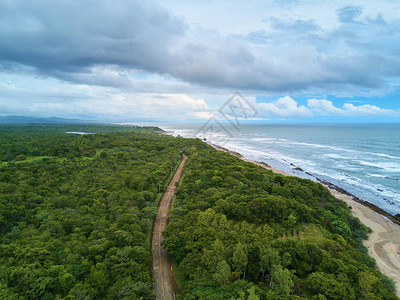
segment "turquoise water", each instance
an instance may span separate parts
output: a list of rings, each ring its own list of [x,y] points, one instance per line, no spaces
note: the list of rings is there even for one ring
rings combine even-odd
[[[400,214],[400,124],[390,125],[300,125],[296,124],[278,125],[241,125],[237,127],[222,125],[214,124],[213,130],[206,130],[209,126],[204,127],[199,131],[202,125],[173,125],[169,124],[161,127],[166,130],[172,130],[174,135],[180,135],[186,137],[196,137],[204,138],[213,143],[241,153],[247,158],[265,162],[274,167],[299,176],[315,180],[315,178],[306,174],[306,172],[320,179],[328,181],[346,190],[355,195],[372,203],[393,214]],[[295,169],[297,167],[303,170]]]

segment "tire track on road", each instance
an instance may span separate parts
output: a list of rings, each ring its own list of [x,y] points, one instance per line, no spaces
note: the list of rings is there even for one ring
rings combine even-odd
[[[173,280],[170,271],[172,267],[169,262],[167,253],[161,245],[162,239],[163,241],[162,233],[166,228],[169,218],[168,211],[171,206],[175,192],[177,183],[179,183],[181,177],[184,164],[187,158],[188,157],[184,155],[179,165],[171,179],[159,202],[157,215],[153,225],[152,240],[152,272],[155,283],[154,286],[155,296],[157,300],[170,300],[175,299],[175,296],[172,282]]]

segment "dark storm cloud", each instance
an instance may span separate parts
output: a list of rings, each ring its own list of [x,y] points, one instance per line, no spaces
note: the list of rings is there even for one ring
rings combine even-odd
[[[43,73],[52,74],[62,77],[63,72],[82,72],[84,68],[99,64],[109,64],[148,70],[166,72],[162,68],[166,68],[166,49],[171,41],[185,32],[186,26],[182,20],[170,14],[166,10],[146,1],[107,1],[103,0],[65,1],[1,1],[0,6],[0,56],[0,60],[4,62],[14,62],[34,67]]]
[[[235,39],[225,39],[221,37],[218,42],[213,40],[212,47],[208,47],[202,44],[192,44],[184,48],[178,55],[179,60],[175,68],[170,71],[175,77],[183,78],[187,81],[208,86],[271,91],[278,92],[295,92],[302,91],[310,87],[331,90],[352,87],[373,88],[382,87],[384,83],[383,74],[390,76],[400,76],[400,64],[398,60],[385,58],[378,55],[367,54],[341,56],[321,54],[310,46],[298,44],[290,45],[290,40],[281,45],[276,49],[271,50],[262,46],[252,51]]]
[[[358,49],[356,54],[349,55],[326,50],[335,45],[346,45],[343,36],[319,35],[320,27],[312,20],[296,20],[284,21],[276,19],[269,19],[273,32],[262,29],[246,35],[221,36],[217,31],[190,28],[185,21],[150,1],[108,1],[104,0],[58,1],[15,1],[0,1],[0,66],[10,68],[23,65],[33,68],[43,75],[62,79],[70,82],[104,86],[129,87],[131,78],[124,76],[125,71],[140,70],[148,73],[165,75],[185,82],[207,87],[238,89],[249,89],[282,92],[290,92],[320,89],[340,90],[347,87],[372,88],[383,86],[384,76],[399,76],[399,61],[394,58],[384,57],[377,53],[368,53]],[[362,9],[358,7],[344,7],[337,12],[344,27],[361,14]],[[351,30],[341,29],[345,33],[357,37]],[[383,26],[377,23],[370,22],[369,26]]]

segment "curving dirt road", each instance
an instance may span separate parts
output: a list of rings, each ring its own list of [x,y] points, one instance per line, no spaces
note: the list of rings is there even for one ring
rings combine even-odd
[[[152,239],[152,272],[155,283],[154,287],[156,299],[165,300],[175,299],[174,291],[172,283],[172,267],[169,262],[167,253],[161,245],[161,241],[163,240],[162,233],[166,228],[169,218],[168,211],[171,206],[175,192],[176,187],[176,183],[178,183],[182,175],[183,166],[187,158],[188,157],[184,155],[182,160],[179,165],[162,196],[158,205],[158,212],[153,226]]]

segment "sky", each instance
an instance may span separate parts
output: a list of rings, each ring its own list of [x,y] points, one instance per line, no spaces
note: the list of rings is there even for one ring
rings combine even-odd
[[[256,113],[248,117],[249,121],[274,122],[400,122],[400,2],[389,0],[360,1],[268,0],[227,1],[137,0],[65,0],[53,1],[1,0],[0,8],[0,116],[13,115],[74,118],[112,122],[203,122],[211,117],[222,118],[219,110],[235,93],[240,93]]]

